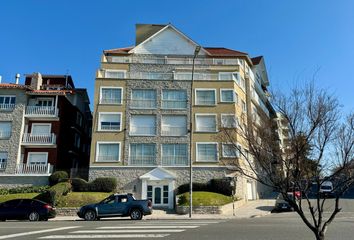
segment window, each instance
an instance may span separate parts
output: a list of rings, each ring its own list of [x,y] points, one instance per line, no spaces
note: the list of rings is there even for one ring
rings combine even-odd
[[[119,162],[120,160],[120,142],[97,142],[97,149],[96,162]]]
[[[37,101],[36,106],[45,107],[53,107],[54,105],[54,99],[52,98],[38,98]]]
[[[74,135],[74,146],[79,149],[80,149],[80,145],[81,143],[80,138],[80,134],[79,134],[75,132]]]
[[[127,71],[121,70],[106,70],[105,73],[105,78],[125,78],[126,72]]]
[[[237,147],[233,144],[222,144],[222,156],[226,158],[234,158],[239,156],[239,152],[237,148],[238,146]]]
[[[132,90],[131,103],[131,108],[149,109],[153,109],[156,108],[156,90],[140,90],[134,89]]]
[[[188,157],[187,144],[162,144],[162,164],[166,166],[186,166],[188,163]]]
[[[76,112],[76,124],[80,126],[82,126],[82,120],[83,120],[82,116],[80,112]]]
[[[150,200],[152,203],[153,199],[152,200],[153,197],[153,186],[152,185],[148,185],[147,188],[147,200]]]
[[[10,110],[14,109],[15,106],[16,98],[15,96],[6,96],[2,95],[1,97],[0,95],[0,110]]]
[[[161,125],[162,125],[161,130],[161,135],[166,136],[183,136],[187,134],[187,118],[186,116],[172,115],[163,115],[161,121],[162,122]]]
[[[163,204],[168,204],[169,193],[169,189],[168,185],[164,185],[163,188]]]
[[[12,127],[12,123],[10,122],[0,122],[0,139],[7,139],[11,137]]]
[[[239,74],[234,72],[219,72],[219,80],[226,81],[232,81],[230,80],[238,81],[239,77]]]
[[[6,167],[7,162],[8,154],[7,152],[0,152],[0,170],[4,170]]]
[[[122,104],[122,93],[123,89],[122,88],[114,87],[101,87],[100,92],[100,104]]]
[[[240,86],[245,92],[246,86],[245,79],[241,77],[240,80]]]
[[[47,164],[48,154],[47,152],[29,152],[28,154],[28,158],[27,163],[33,165],[43,165]]]
[[[195,92],[195,104],[198,105],[205,105],[207,106],[212,105],[216,105],[216,90],[214,89],[209,90],[205,89],[196,89]]]
[[[236,128],[237,126],[238,121],[236,116],[232,114],[222,114],[221,117],[221,126],[224,128]]]
[[[197,146],[196,159],[197,161],[206,162],[217,162],[218,160],[217,147],[217,143],[197,143],[196,146]]]
[[[231,102],[229,103],[235,102],[235,93],[233,89],[220,89],[220,101],[223,102]]]
[[[185,90],[162,90],[162,108],[167,109],[186,109],[187,107],[187,94]]]
[[[31,129],[31,135],[36,136],[49,136],[51,133],[51,124],[47,124],[33,123]]]
[[[156,135],[156,116],[152,115],[131,115],[130,130],[130,135],[134,135],[151,136]]]
[[[130,165],[138,165],[142,166],[149,165],[156,165],[156,145],[154,144],[147,144],[133,143],[135,144],[130,144]]]
[[[215,114],[211,115],[197,114],[195,115],[196,127],[196,131],[199,132],[215,132],[217,131],[216,126],[216,116]]]
[[[246,103],[242,100],[241,102],[242,106],[241,104],[242,110],[244,112],[246,112]]]
[[[111,112],[113,113],[99,113],[99,123],[98,130],[101,131],[121,131],[121,124],[122,114],[120,113],[115,113]]]

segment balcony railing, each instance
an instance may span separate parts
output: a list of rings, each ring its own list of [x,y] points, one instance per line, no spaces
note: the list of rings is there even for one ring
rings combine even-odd
[[[130,135],[135,136],[133,135],[142,136],[152,136],[156,135],[156,128],[152,127],[136,126],[131,126],[130,129]]]
[[[162,108],[165,109],[186,109],[187,107],[187,100],[162,100]]]
[[[197,126],[196,129],[197,132],[216,132],[216,127],[210,126]]]
[[[187,130],[186,127],[178,127],[166,126],[162,126],[161,133],[161,135],[166,136],[185,136],[187,134]]]
[[[7,164],[6,160],[5,162],[0,162],[0,171],[2,171],[6,169]]]
[[[24,133],[23,136],[22,143],[25,144],[36,144],[34,145],[40,144],[38,145],[44,144],[48,145],[55,144],[56,142],[56,136],[54,133],[50,134],[39,135],[35,135],[28,133]]]
[[[18,164],[16,167],[16,174],[51,174],[53,170],[53,166],[50,164],[33,164],[27,163],[29,164]]]
[[[0,139],[9,139],[11,136],[11,131],[0,131]]]
[[[147,155],[143,156],[131,156],[130,159],[130,165],[138,165],[142,166],[149,165],[156,165],[156,156],[154,155]]]
[[[100,104],[121,104],[121,98],[101,98],[100,100]]]
[[[15,104],[0,104],[0,110],[8,110],[9,111],[14,109],[15,108]]]
[[[120,123],[118,122],[103,122],[105,123],[101,123],[100,130],[101,130],[110,131],[108,130],[115,131],[119,131],[120,129]]]
[[[185,155],[163,155],[162,158],[162,165],[169,166],[186,166],[188,163],[188,157]]]
[[[162,64],[185,65],[192,65],[193,63],[193,58],[187,57],[174,58],[166,57],[155,58],[133,57],[108,57],[107,60],[108,62],[121,63],[133,63],[156,64]],[[236,58],[231,59],[213,58],[198,58],[200,59],[195,59],[195,64],[198,65],[242,65],[240,59],[234,59]]]
[[[131,106],[130,106],[131,108],[144,109],[152,109],[156,108],[156,100],[147,99],[141,100],[136,100],[132,99],[131,102]]]
[[[196,101],[196,105],[203,105],[207,106],[212,105],[216,105],[216,101],[215,100],[203,99],[198,98],[198,97],[197,95]]]
[[[42,106],[27,106],[26,109],[25,115],[30,116],[36,116],[40,117],[44,116],[57,117],[58,115],[58,108],[54,107]]]
[[[119,159],[118,155],[98,155],[96,161],[99,162],[117,162]]]

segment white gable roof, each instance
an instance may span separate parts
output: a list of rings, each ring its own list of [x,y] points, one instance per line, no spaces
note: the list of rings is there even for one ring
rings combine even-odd
[[[158,167],[145,174],[141,176],[140,175],[140,179],[155,180],[159,180],[174,179],[176,178],[173,174],[166,170],[162,168]]]
[[[199,45],[174,27],[170,23],[163,28],[159,31],[154,34],[129,51],[129,53],[142,54],[154,54],[159,55],[157,54],[175,55],[173,54],[180,55],[193,55],[196,47]],[[202,48],[198,55],[205,55],[209,53]]]

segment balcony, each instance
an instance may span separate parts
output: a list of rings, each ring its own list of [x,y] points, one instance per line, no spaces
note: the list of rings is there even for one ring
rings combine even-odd
[[[7,162],[6,161],[4,162],[0,162],[0,171],[4,171],[6,168]]]
[[[151,99],[138,100],[132,99],[131,102],[131,106],[129,107],[136,109],[155,109],[156,107],[156,99],[151,100]]]
[[[11,131],[0,131],[0,140],[3,139],[9,139],[11,136]]]
[[[133,136],[155,136],[156,134],[156,129],[157,128],[148,126],[149,127],[141,126],[132,126],[131,124],[130,129],[130,135]]]
[[[11,111],[15,108],[15,104],[0,104],[0,111]]]
[[[167,166],[187,166],[188,162],[188,157],[184,155],[165,155],[167,156],[162,156],[162,165]]]
[[[27,106],[26,108],[25,115],[26,117],[33,118],[56,118],[58,117],[59,109],[55,107],[47,106]]]
[[[187,134],[187,130],[186,127],[178,127],[166,126],[162,126],[161,133],[162,136],[185,136]]]
[[[23,134],[22,145],[55,145],[56,143],[56,136],[54,133],[41,135],[33,135],[29,133],[25,133]]]
[[[153,58],[141,57],[118,57],[114,56],[116,57],[107,57],[107,62],[118,63],[130,63],[153,64],[160,64],[183,65],[192,65],[193,63],[193,58],[189,57],[183,57],[179,58],[171,57],[157,57]],[[225,59],[221,58],[197,58],[199,59],[195,59],[195,64],[198,65],[222,65],[226,66],[235,65],[239,66],[242,65],[240,59],[230,58]]]
[[[45,175],[50,175],[53,171],[53,165],[49,164],[18,164],[16,167],[15,174],[34,175],[42,174]]]

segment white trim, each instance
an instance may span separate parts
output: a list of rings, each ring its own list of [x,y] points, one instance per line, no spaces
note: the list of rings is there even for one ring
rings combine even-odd
[[[97,131],[108,132],[118,132],[122,131],[122,112],[99,112],[98,122]],[[101,114],[105,114],[112,115],[119,114],[120,116],[120,125],[119,130],[102,130],[101,127],[101,123],[100,118],[101,120]]]
[[[99,100],[99,104],[106,105],[122,105],[123,103],[123,87],[106,86],[105,86],[100,86],[100,93]],[[121,89],[121,96],[120,103],[102,103],[102,89]]]
[[[107,72],[120,72],[124,73],[123,79],[125,79],[127,75],[126,72],[127,74],[127,70],[123,70],[122,68],[122,70],[114,69],[104,69],[104,78],[108,78],[106,75]],[[121,79],[119,78],[111,78],[112,79]]]
[[[97,141],[96,144],[96,148],[95,161],[94,161],[95,163],[114,162],[121,162],[121,144],[122,146],[121,142],[117,141]],[[118,144],[119,146],[119,152],[117,161],[97,161],[99,152],[99,144]]]
[[[196,46],[200,46],[202,45],[198,44],[184,34],[178,30],[171,24],[168,24],[160,30],[158,31],[154,34],[149,37],[129,51],[128,53],[134,53],[134,50],[144,44],[149,41],[156,36],[167,29],[169,27],[170,27],[178,33],[188,41],[189,41]],[[210,53],[206,51],[202,46],[201,48],[201,52],[202,50],[205,54],[210,55]]]
[[[48,126],[49,124],[49,130],[48,135],[52,134],[51,133],[52,124],[50,123],[32,123],[31,128],[31,134],[30,132],[31,136],[33,132],[33,126]]]
[[[219,154],[218,143],[216,142],[196,142],[196,162],[213,162],[218,163],[219,161]],[[212,144],[216,145],[216,154],[217,158],[216,161],[210,161],[202,160],[198,160],[199,156],[198,155],[198,145],[204,145],[207,144]]]
[[[28,152],[27,155],[27,164],[31,164],[30,159],[30,155],[37,154],[45,154],[46,156],[46,163],[44,164],[48,164],[48,152]]]
[[[223,103],[235,103],[235,90],[231,88],[220,88],[220,93],[219,91],[220,97],[220,102]],[[233,95],[232,93],[232,99],[233,97],[232,101],[226,101],[222,99],[222,92],[224,91],[232,91]]]
[[[215,133],[218,132],[218,121],[217,114],[215,113],[195,113],[194,116],[195,132],[200,133],[198,132],[209,133],[207,132],[211,133]],[[197,130],[197,117],[200,116],[214,116],[215,118],[215,131],[205,131]]]
[[[194,105],[197,106],[216,106],[217,104],[217,92],[215,88],[195,88],[194,91]],[[210,105],[204,104],[197,104],[197,91],[214,91],[215,95],[214,104],[208,104]]]

